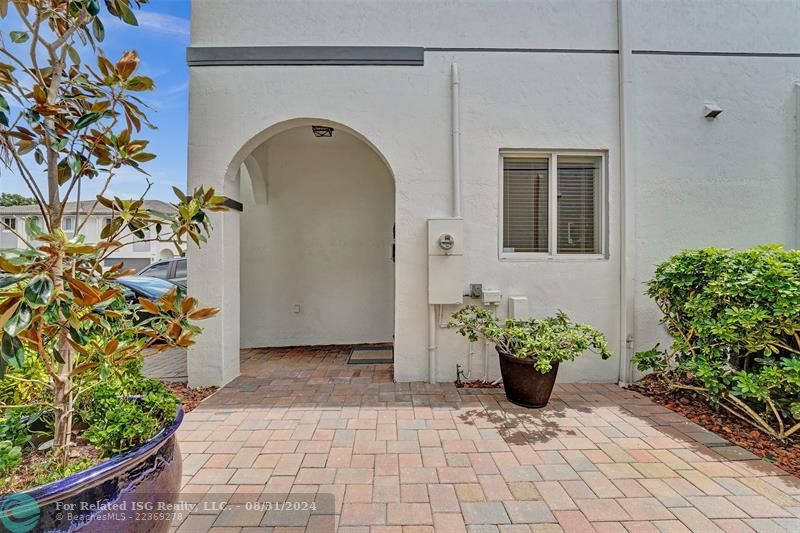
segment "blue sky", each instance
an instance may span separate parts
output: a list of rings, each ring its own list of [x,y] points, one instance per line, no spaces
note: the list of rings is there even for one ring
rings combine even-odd
[[[148,115],[158,130],[143,129],[139,136],[150,140],[148,151],[157,154],[157,158],[144,166],[154,183],[147,198],[171,200],[174,196],[171,189],[173,185],[185,189],[186,177],[187,111],[188,105],[188,72],[185,60],[185,50],[189,43],[190,0],[152,0],[136,13],[139,23],[138,27],[129,26],[109,16],[105,16],[106,36],[101,46],[107,56],[114,62],[126,50],[135,49],[141,57],[140,73],[152,77],[156,85],[155,91],[137,94],[153,108]],[[139,197],[145,188],[144,176],[136,171],[124,170],[112,182],[109,193],[123,197]],[[14,192],[27,195],[27,189],[19,177],[4,167],[0,167],[0,192]],[[100,184],[98,179],[92,181],[84,180],[82,198],[90,198],[99,191]],[[0,30],[5,31],[18,29],[10,17],[0,21]]]

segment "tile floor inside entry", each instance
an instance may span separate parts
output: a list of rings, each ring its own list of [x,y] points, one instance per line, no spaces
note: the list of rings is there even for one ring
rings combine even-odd
[[[800,481],[646,398],[613,385],[558,385],[548,408],[530,411],[510,404],[499,390],[456,389],[452,384],[392,383],[392,365],[346,365],[348,350],[326,347],[310,349],[262,349],[242,351],[242,375],[187,415],[179,434],[184,461],[183,497],[193,501],[221,499],[236,504],[225,509],[201,509],[174,523],[173,532],[333,531],[350,532],[507,532],[740,531],[800,531]],[[291,493],[290,501],[317,500],[319,511],[275,512],[268,506],[245,506],[241,502],[270,501]]]

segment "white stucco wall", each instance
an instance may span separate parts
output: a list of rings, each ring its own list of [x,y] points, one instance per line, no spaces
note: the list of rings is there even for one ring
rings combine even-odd
[[[632,111],[632,183],[635,190],[635,350],[650,349],[656,342],[669,343],[663,328],[658,325],[661,314],[643,292],[656,264],[683,249],[713,246],[743,248],[768,243],[797,247],[797,202],[798,172],[796,165],[798,148],[795,83],[800,79],[800,57],[730,57],[633,55]],[[650,50],[686,50],[767,53],[800,52],[800,1],[715,1],[693,2],[683,0],[669,3],[651,1],[631,4],[635,23],[632,27],[635,48]],[[714,101],[723,108],[723,113],[712,121],[703,117],[703,102]]]
[[[463,205],[465,228],[465,287],[472,282],[504,292],[499,314],[505,315],[507,295],[527,295],[535,315],[560,309],[603,330],[618,356],[626,347],[620,336],[620,172],[618,64],[617,45],[616,1],[612,0],[496,1],[323,1],[199,0],[193,3],[192,46],[275,45],[408,45],[450,49],[425,51],[425,66],[303,66],[191,67],[189,184],[212,183],[221,188],[244,144],[276,124],[304,117],[327,119],[354,129],[378,150],[395,175],[397,239],[395,310],[395,376],[398,381],[427,379],[427,290],[426,218],[451,215],[450,64],[456,60],[460,69]],[[634,237],[629,284],[634,288],[633,350],[647,348],[660,334],[652,304],[640,295],[655,262],[684,247],[710,245],[748,246],[762,242],[796,243],[794,81],[800,79],[800,58],[701,56],[627,55],[632,67],[629,94],[631,221]],[[604,150],[608,155],[608,259],[505,262],[498,258],[499,150],[506,148]],[[757,0],[718,1],[625,2],[633,50],[768,52],[800,52],[797,35],[800,0],[764,3]],[[618,362],[603,363],[591,356],[561,367],[560,380],[613,382],[619,378]],[[439,329],[438,381],[453,380],[456,363],[466,363],[466,343],[450,331]],[[190,285],[223,302],[228,296],[202,286],[217,275],[190,261]],[[713,122],[702,117],[704,100],[718,100],[725,112]],[[202,339],[195,352],[213,359],[221,348],[216,339]],[[552,53],[534,48],[592,49],[595,53]],[[225,193],[238,198],[239,185],[228,181]],[[223,266],[229,259],[213,257],[209,267]],[[496,375],[496,360],[491,356],[491,376]]]
[[[241,248],[241,325],[242,347],[391,342],[394,328],[393,319],[394,264],[391,259],[392,227],[394,220],[394,190],[393,179],[386,165],[369,146],[344,131],[335,131],[332,138],[315,138],[309,125],[276,135],[252,153],[264,175],[242,179],[241,239],[246,245]],[[252,179],[266,180],[267,201],[258,203],[252,194]]]

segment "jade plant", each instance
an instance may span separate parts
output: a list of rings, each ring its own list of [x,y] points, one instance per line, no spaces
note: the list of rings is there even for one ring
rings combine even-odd
[[[510,318],[500,321],[486,308],[468,304],[452,315],[449,325],[472,342],[476,341],[481,337],[495,344],[500,352],[519,358],[534,360],[534,366],[538,372],[545,374],[552,370],[553,364],[574,360],[587,351],[595,351],[605,360],[612,356],[604,335],[592,326],[573,322],[562,310],[550,317],[529,319],[525,320]]]
[[[81,403],[91,395],[110,396],[101,384],[120,378],[126,365],[139,357],[143,350],[154,345],[187,347],[201,330],[194,322],[214,315],[217,309],[200,307],[196,299],[173,291],[155,302],[141,299],[137,304],[127,305],[116,279],[128,273],[120,263],[108,266],[112,253],[139,240],[172,243],[180,254],[189,241],[201,245],[210,233],[210,211],[224,210],[223,199],[211,189],[199,188],[186,194],[175,188],[174,212],[164,213],[145,208],[144,198],[151,185],[145,165],[157,156],[149,152],[142,130],[153,127],[137,94],[154,88],[153,80],[139,73],[139,55],[131,49],[112,62],[98,46],[105,36],[104,19],[118,19],[129,25],[138,24],[134,12],[148,0],[0,0],[0,15],[14,31],[0,31],[0,158],[7,171],[25,184],[40,213],[17,226],[0,223],[24,245],[20,249],[0,249],[0,372],[21,388],[35,385],[43,390],[33,402],[0,405],[3,416],[13,409],[45,409],[52,415],[52,447],[60,465],[65,465],[76,436],[73,418]],[[132,200],[105,196],[111,182],[122,168],[141,172],[143,195]],[[112,213],[97,242],[87,242],[81,234],[91,215],[101,204]],[[69,200],[80,200],[81,183],[88,180],[97,183],[98,194],[86,214],[68,211]],[[98,441],[112,437],[117,448],[136,440],[97,428],[89,437]],[[74,231],[62,231],[64,218],[74,216]],[[15,458],[19,442],[8,440],[9,457]],[[37,373],[30,377],[31,358],[35,358]]]

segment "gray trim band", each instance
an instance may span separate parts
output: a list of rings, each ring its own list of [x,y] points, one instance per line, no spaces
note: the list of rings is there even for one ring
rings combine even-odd
[[[423,47],[367,46],[239,46],[235,47],[187,47],[187,62],[189,66],[293,65],[374,65],[419,66],[424,65],[424,51]]]
[[[555,48],[494,48],[472,47],[427,47],[423,50],[427,52],[475,52],[498,53],[557,53],[580,54],[618,54],[618,50],[614,49],[577,49]]]
[[[531,53],[556,54],[618,54],[619,50],[611,49],[520,48],[445,47],[366,46],[239,46],[235,47],[187,47],[187,62],[190,67],[215,66],[272,65],[327,65],[336,66],[357,65],[424,66],[424,52]],[[800,53],[764,52],[687,51],[669,50],[631,50],[634,55],[695,56],[708,57],[749,57],[762,58],[775,57],[798,58]]]
[[[681,51],[659,50],[632,50],[631,54],[638,55],[658,55],[683,56],[727,57],[800,57],[800,53],[783,52],[735,52],[713,51]]]

